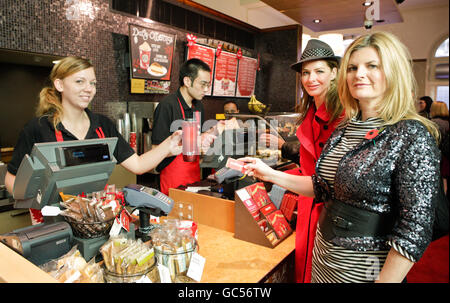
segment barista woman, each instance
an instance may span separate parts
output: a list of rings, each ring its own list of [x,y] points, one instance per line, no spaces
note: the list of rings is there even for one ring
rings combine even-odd
[[[88,107],[96,93],[96,78],[93,65],[88,60],[76,57],[66,57],[54,66],[50,75],[50,85],[41,89],[39,104],[37,110],[37,117],[28,122],[22,130],[15,148],[11,162],[8,164],[5,182],[8,191],[12,193],[16,174],[23,157],[31,152],[34,143],[59,141],[92,139],[110,137],[119,137],[114,153],[118,163],[128,170],[136,174],[142,174],[152,169],[167,156],[175,155],[181,153],[180,140],[180,132],[176,132],[157,147],[139,156],[133,150],[117,130],[113,122],[105,116],[91,112]],[[33,224],[42,222],[42,216],[39,210],[31,210]]]
[[[342,106],[338,98],[336,79],[338,71],[339,57],[335,56],[330,46],[321,40],[311,39],[303,51],[300,61],[290,67],[300,73],[303,93],[301,103],[297,106],[296,111],[301,114],[296,134],[300,144],[300,150],[296,151],[300,168],[289,172],[293,174],[308,176],[315,174],[315,165],[322,151],[323,146],[342,118]],[[298,283],[310,283],[311,273],[312,252],[318,219],[324,203],[309,197],[300,196],[298,200],[295,259],[296,269],[296,278]],[[291,143],[284,143],[282,150]]]
[[[413,96],[415,82],[407,49],[394,35],[383,31],[360,36],[348,48],[342,60],[338,80],[339,96],[345,111],[345,122],[335,130],[329,139],[316,165],[316,174],[309,176],[292,176],[272,169],[258,159],[246,158],[249,174],[277,184],[290,190],[326,203],[320,216],[313,251],[311,282],[402,282],[413,264],[419,260],[431,240],[435,206],[433,202],[438,189],[439,169],[438,131],[433,123],[416,112]]]

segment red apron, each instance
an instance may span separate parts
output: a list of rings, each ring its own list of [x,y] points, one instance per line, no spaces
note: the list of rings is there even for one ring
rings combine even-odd
[[[43,217],[41,211],[36,209],[30,208],[30,213],[32,224],[33,225],[37,224],[42,223],[44,222]],[[64,141],[63,138],[61,131],[57,130],[55,130],[55,135],[57,142],[62,142]],[[105,136],[103,132],[101,127],[96,128],[96,132],[99,138],[105,138]]]
[[[199,181],[200,181],[200,169],[199,160],[192,162],[185,162],[183,159],[183,155],[179,153],[171,163],[160,172],[160,191],[165,194],[168,195],[169,188],[176,188],[181,185],[185,185]],[[178,98],[178,102],[182,113],[183,119],[185,119],[185,113],[183,108],[179,99]],[[200,117],[196,116],[196,120],[200,123]]]
[[[314,105],[310,107],[304,120],[297,130],[296,134],[300,142],[300,165],[299,174],[305,176],[310,176],[315,174],[315,169],[316,163],[322,151],[323,147],[340,120],[339,118],[328,125],[330,117],[326,110],[324,102],[316,111]],[[313,246],[317,227],[317,223],[323,206],[323,201],[317,201],[320,203],[313,203],[314,199],[309,197],[299,196],[298,200],[297,209],[296,241],[295,258],[297,283],[309,283],[311,279],[312,257]]]

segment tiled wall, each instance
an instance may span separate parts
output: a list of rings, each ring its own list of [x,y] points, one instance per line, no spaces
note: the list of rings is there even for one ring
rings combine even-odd
[[[122,14],[109,11],[109,0],[20,0],[0,0],[0,48],[62,56],[75,55],[91,59],[95,66],[99,86],[92,105],[93,111],[105,114],[114,119],[121,115],[130,105],[142,114],[150,107],[141,102],[159,102],[165,95],[143,94],[130,94],[129,73],[125,56],[127,47],[128,25],[131,23],[178,35],[174,54],[171,92],[178,88],[177,78],[179,67],[185,57],[185,37],[188,32],[160,23],[147,23],[142,20]],[[297,57],[296,50],[297,29],[257,34],[255,54],[260,53],[262,70],[257,74],[256,95],[262,102],[272,104],[273,111],[291,111],[295,102],[295,73],[289,69],[289,65],[295,62]],[[206,118],[211,120],[217,112],[222,112],[223,104],[230,98],[205,98]],[[81,1],[91,8],[90,15],[81,15],[77,18],[73,15],[72,4]],[[235,99],[243,111],[247,111],[246,104],[248,99]]]

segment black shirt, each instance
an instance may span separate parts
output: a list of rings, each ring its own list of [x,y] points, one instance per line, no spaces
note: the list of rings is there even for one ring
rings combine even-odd
[[[153,127],[151,140],[153,145],[159,145],[177,129],[170,129],[172,122],[179,120],[183,120],[183,117],[178,100],[178,98],[184,110],[185,116],[186,119],[193,118],[194,111],[199,111],[201,115],[200,125],[202,125],[204,118],[204,111],[203,104],[199,101],[194,99],[192,103],[192,108],[188,106],[181,94],[180,89],[178,89],[176,93],[166,96],[158,105],[154,113]],[[167,157],[157,166],[156,170],[160,171],[170,164],[176,157]],[[181,122],[178,126],[181,128]]]
[[[21,132],[13,153],[12,159],[8,164],[7,169],[11,174],[16,175],[22,159],[26,154],[30,154],[34,143],[53,142],[57,141],[52,121],[48,115],[47,115],[32,119],[25,125]],[[86,139],[95,139],[99,138],[95,130],[100,127],[105,135],[105,137],[119,137],[114,152],[114,156],[119,164],[134,154],[133,150],[117,130],[113,122],[105,116],[93,113],[86,108],[86,112],[90,120],[90,126],[85,138]],[[61,131],[64,141],[78,140],[75,136],[65,129],[61,122],[59,123],[56,128]]]

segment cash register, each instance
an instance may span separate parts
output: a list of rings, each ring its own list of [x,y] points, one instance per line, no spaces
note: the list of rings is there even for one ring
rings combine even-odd
[[[117,141],[116,137],[110,138],[42,143],[36,143],[33,147],[30,155],[25,155],[21,163],[16,176],[14,187],[14,208],[29,208],[40,209],[48,205],[59,205],[60,197],[59,192],[70,195],[76,195],[86,192],[91,192],[103,190],[117,162],[113,155]],[[108,238],[90,239],[81,239],[74,236],[69,224],[60,217],[59,221],[49,217],[44,217],[44,223],[19,229],[4,235],[0,235],[0,240],[36,265],[40,265],[63,255],[76,245],[87,260]]]

